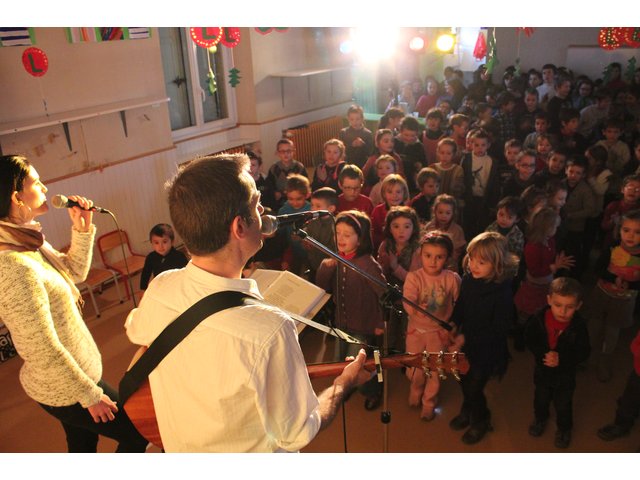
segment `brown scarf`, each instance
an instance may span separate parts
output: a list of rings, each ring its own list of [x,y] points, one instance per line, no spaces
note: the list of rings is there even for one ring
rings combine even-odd
[[[0,221],[0,250],[13,250],[18,252],[35,251],[39,251],[43,256],[62,276],[69,286],[75,302],[78,302],[81,298],[79,291],[72,279],[67,268],[60,257],[60,253],[55,250],[45,239],[44,235],[41,231],[41,227],[40,223],[33,221],[20,225],[13,223],[4,221]]]

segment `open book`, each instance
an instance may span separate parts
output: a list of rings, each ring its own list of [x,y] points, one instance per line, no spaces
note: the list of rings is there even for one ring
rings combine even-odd
[[[322,307],[331,296],[321,288],[288,271],[281,271],[265,269],[256,269],[250,277],[255,280],[263,297],[272,304],[286,311],[311,319]]]

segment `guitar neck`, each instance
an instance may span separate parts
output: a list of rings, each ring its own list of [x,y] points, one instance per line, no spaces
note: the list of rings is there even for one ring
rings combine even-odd
[[[330,376],[337,376],[341,374],[343,370],[350,362],[336,362],[338,363],[315,364],[306,365],[310,379],[320,378]],[[383,369],[398,368],[408,366],[406,361],[402,360],[407,356],[397,357],[385,357],[381,358],[381,364]],[[370,371],[374,371],[376,367],[374,359],[369,359],[365,361],[364,368]]]

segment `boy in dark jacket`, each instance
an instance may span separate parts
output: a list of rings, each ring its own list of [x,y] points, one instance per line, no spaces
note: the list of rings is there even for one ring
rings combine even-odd
[[[574,279],[560,276],[551,282],[547,299],[549,305],[536,314],[531,316],[525,328],[525,343],[535,358],[534,381],[535,388],[534,399],[534,421],[529,428],[529,434],[537,438],[543,434],[549,415],[549,405],[553,402],[556,412],[557,431],[555,435],[555,447],[560,448],[567,448],[571,440],[571,431],[573,424],[572,399],[575,389],[576,366],[587,359],[590,353],[590,345],[586,322],[577,312],[582,305],[582,290],[580,284]]]

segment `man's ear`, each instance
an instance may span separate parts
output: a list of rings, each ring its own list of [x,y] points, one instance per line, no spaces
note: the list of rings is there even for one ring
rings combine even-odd
[[[19,206],[23,204],[22,200],[19,199],[18,195],[18,191],[14,191],[11,196],[11,202]]]
[[[242,239],[246,232],[247,226],[245,222],[239,215],[234,218],[230,227],[230,234],[231,238]]]

